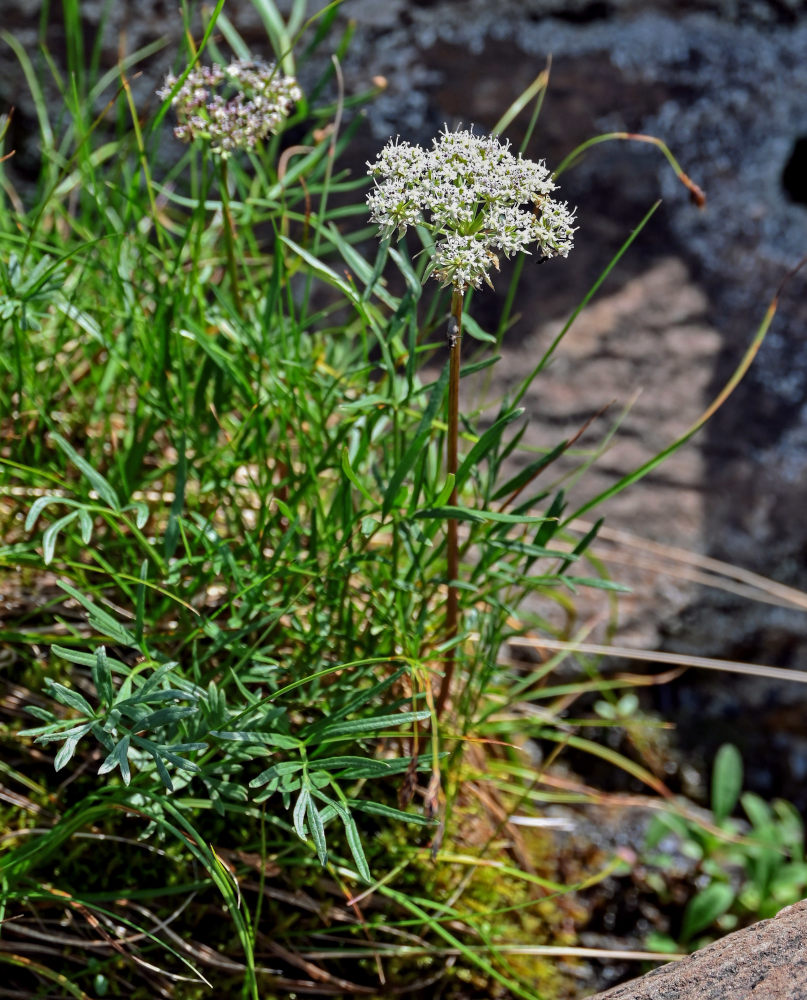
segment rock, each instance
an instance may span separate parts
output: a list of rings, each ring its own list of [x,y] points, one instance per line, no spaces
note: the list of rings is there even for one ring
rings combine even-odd
[[[651,459],[659,449],[682,434],[699,416],[722,339],[709,321],[707,300],[678,258],[668,257],[651,264],[645,273],[626,282],[621,289],[594,302],[572,325],[549,367],[532,383],[522,402],[531,418],[524,441],[526,449],[549,449],[577,432],[585,421],[603,407],[610,407],[578,441],[574,455],[559,460],[536,481],[535,488],[562,482],[567,491],[570,513],[614,482],[615,478]],[[588,520],[604,512],[608,524],[628,526],[638,534],[656,538],[663,523],[665,540],[694,549],[702,542],[702,483],[707,471],[700,449],[690,446],[672,457],[659,471],[615,498]],[[659,622],[680,613],[696,595],[698,587],[690,581],[672,581],[636,563],[625,565],[626,553],[601,545],[600,554],[608,557],[611,575],[634,590],[620,599],[620,641],[646,646],[657,644]],[[522,378],[535,366],[562,327],[560,320],[542,323],[506,347],[487,395],[496,399],[504,388],[514,392]],[[561,482],[574,474],[586,451],[597,449],[616,420],[622,419],[620,429],[607,451],[579,481]],[[596,616],[606,603],[601,594],[582,592],[576,604],[580,621]],[[483,399],[484,377],[462,387],[463,399],[479,406]],[[553,282],[548,267],[540,269],[532,286],[537,311],[543,285]],[[605,637],[607,619],[589,636],[594,642]],[[561,270],[574,265],[571,260],[551,264],[562,281]],[[529,598],[526,610],[539,612],[541,598]],[[591,567],[584,568],[577,575],[592,575]]]
[[[589,1000],[803,1000],[807,995],[807,900],[783,910],[775,917],[734,933],[683,959],[596,995]]]

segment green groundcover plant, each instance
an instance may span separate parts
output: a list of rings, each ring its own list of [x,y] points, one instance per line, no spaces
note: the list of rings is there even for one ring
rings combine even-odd
[[[346,995],[439,988],[447,996],[560,996],[571,988],[545,950],[572,943],[577,891],[614,871],[617,858],[563,880],[546,837],[501,842],[508,815],[575,798],[541,783],[542,772],[524,766],[524,742],[594,753],[657,790],[654,774],[563,722],[568,697],[595,691],[615,705],[625,681],[601,678],[591,662],[573,683],[552,679],[561,656],[524,668],[502,658],[508,639],[530,629],[570,639],[552,620],[521,611],[527,593],[566,613],[580,588],[620,591],[588,552],[600,523],[582,538],[568,527],[573,519],[642,476],[693,435],[743,375],[773,316],[772,306],[729,385],[703,418],[661,454],[573,511],[551,466],[564,454],[583,472],[600,451],[575,452],[570,438],[548,452],[524,454],[525,396],[584,307],[653,214],[627,226],[625,243],[533,370],[503,400],[468,412],[461,409],[461,378],[496,365],[524,257],[566,258],[575,237],[575,214],[553,196],[563,170],[603,136],[574,151],[553,173],[499,137],[525,107],[535,107],[524,144],[530,142],[548,75],[542,74],[488,134],[445,128],[429,150],[392,140],[362,177],[339,166],[361,118],[350,113],[374,95],[344,96],[338,60],[351,40],[333,3],[310,16],[299,0],[284,18],[269,0],[255,0],[274,59],[253,56],[218,2],[199,25],[183,5],[185,49],[150,105],[134,98],[131,77],[159,42],[102,72],[99,46],[85,51],[79,0],[64,0],[69,75],[4,35],[25,76],[37,115],[42,168],[35,182],[20,186],[8,163],[0,164],[0,469],[0,585],[11,614],[0,628],[5,649],[3,800],[0,957],[16,995],[154,997]],[[473,318],[471,300],[504,258],[519,255],[499,327],[487,332]],[[684,183],[702,199],[662,142],[660,147]]]

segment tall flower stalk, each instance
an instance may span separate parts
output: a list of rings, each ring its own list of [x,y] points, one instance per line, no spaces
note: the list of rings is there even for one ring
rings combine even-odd
[[[181,84],[172,73],[167,76],[157,95],[163,99],[169,98],[177,117],[174,135],[183,142],[201,141],[209,143],[211,151],[218,160],[226,250],[232,291],[237,311],[242,314],[235,249],[235,228],[229,196],[227,160],[236,150],[251,150],[269,136],[276,133],[302,94],[294,78],[281,73],[276,65],[241,59],[227,65],[197,66],[187,74]]]
[[[428,150],[396,138],[386,145],[368,171],[376,183],[367,198],[371,219],[378,224],[381,238],[403,237],[408,226],[423,225],[434,238],[434,253],[424,273],[424,280],[431,275],[453,290],[446,338],[450,354],[446,457],[446,474],[456,479],[449,503],[455,508],[458,503],[457,487],[462,320],[464,296],[469,287],[480,289],[483,281],[491,287],[490,270],[499,268],[499,256],[509,257],[534,246],[542,258],[567,256],[573,245],[575,215],[567,205],[550,197],[556,187],[544,162],[535,162],[510,152],[509,142],[502,143],[496,136],[478,136],[471,130],[449,131],[446,126]],[[449,517],[446,524],[447,598],[444,637],[447,647],[443,676],[435,704],[436,714],[440,716],[450,695],[456,660],[456,642],[459,631],[459,549],[457,520]]]

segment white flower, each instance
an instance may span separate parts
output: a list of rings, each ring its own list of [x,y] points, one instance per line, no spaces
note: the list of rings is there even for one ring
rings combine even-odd
[[[226,66],[199,66],[190,72],[172,99],[178,122],[174,132],[176,137],[186,143],[200,138],[210,141],[212,151],[225,158],[235,149],[251,149],[268,136],[276,132],[302,94],[294,78],[282,74],[276,66],[249,60],[237,60]],[[164,99],[170,96],[178,78],[169,73],[157,95]]]
[[[511,154],[508,141],[502,144],[496,136],[479,136],[470,131],[449,131],[446,126],[429,150],[391,139],[368,169],[376,184],[367,197],[371,219],[378,224],[381,237],[403,236],[408,226],[422,224],[435,236],[435,253],[429,269],[442,283],[463,290],[469,286],[480,287],[483,280],[490,284],[490,267],[498,267],[500,253],[508,257],[535,244],[543,257],[566,256],[573,245],[575,214],[564,204],[549,197],[556,188],[543,161],[537,163]]]

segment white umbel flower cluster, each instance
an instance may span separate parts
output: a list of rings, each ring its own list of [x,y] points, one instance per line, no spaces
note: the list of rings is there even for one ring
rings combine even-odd
[[[270,134],[274,134],[302,95],[295,79],[282,74],[275,65],[249,60],[237,60],[227,65],[199,66],[192,70],[172,98],[172,106],[176,112],[178,123],[174,130],[175,137],[185,142],[201,139],[210,141],[213,152],[225,158],[238,149],[251,149]],[[169,73],[157,95],[163,99],[170,96],[178,78]]]
[[[499,253],[508,257],[536,243],[542,257],[567,256],[573,245],[575,212],[549,196],[556,188],[543,161],[537,163],[511,153],[509,141],[502,144],[496,136],[479,136],[468,130],[449,131],[446,126],[428,151],[395,138],[385,146],[367,172],[375,179],[375,186],[367,197],[372,221],[378,223],[381,237],[390,238],[397,232],[400,239],[409,225],[425,225],[435,238],[435,253],[427,272],[456,289],[479,288],[483,280],[490,285],[490,269],[499,267]]]

